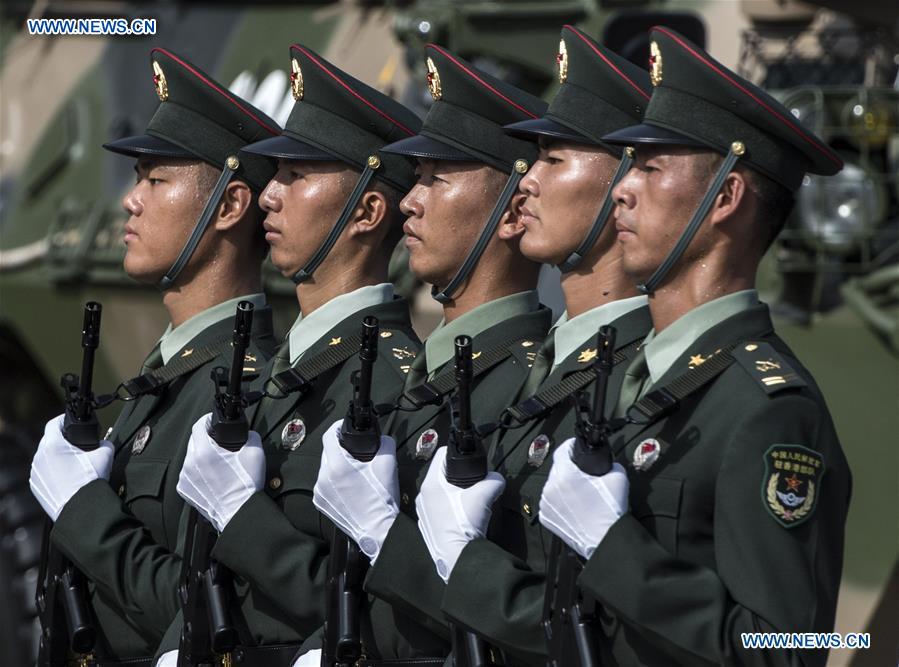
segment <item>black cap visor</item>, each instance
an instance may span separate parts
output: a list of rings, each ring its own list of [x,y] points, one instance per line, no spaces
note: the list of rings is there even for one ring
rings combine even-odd
[[[468,161],[483,162],[481,158],[467,153],[433,138],[422,135],[417,135],[384,146],[380,151],[425,159],[438,160]]]
[[[197,155],[161,138],[149,135],[138,135],[127,137],[103,144],[103,148],[115,153],[135,157],[142,155],[189,159],[202,159]]]
[[[556,121],[545,118],[538,118],[518,122],[504,126],[505,133],[527,140],[535,141],[541,136],[558,139],[562,139],[578,143],[593,145],[599,143]]]
[[[282,135],[270,138],[244,146],[241,150],[245,152],[283,159],[300,160],[343,161],[340,157],[286,135]]]
[[[713,146],[694,139],[678,132],[648,123],[644,123],[615,131],[604,136],[602,141],[616,145],[651,144],[660,144],[690,146],[711,149],[718,151],[719,149]]]

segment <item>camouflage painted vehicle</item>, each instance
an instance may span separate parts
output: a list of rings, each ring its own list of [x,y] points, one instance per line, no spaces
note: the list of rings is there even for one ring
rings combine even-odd
[[[559,26],[575,23],[638,64],[647,62],[647,28],[660,23],[672,26],[775,94],[842,153],[850,167],[830,182],[809,180],[800,191],[797,210],[760,272],[760,288],[778,316],[780,331],[819,380],[832,411],[855,477],[837,631],[862,631],[872,622],[873,646],[868,652],[833,651],[831,664],[896,664],[899,620],[899,484],[899,169],[898,8],[875,0],[820,0],[822,8],[789,0],[744,0],[724,3],[705,0],[447,0],[310,2],[110,4],[8,0],[0,8],[0,358],[0,638],[0,663],[27,664],[35,646],[34,594],[42,515],[27,489],[28,466],[45,420],[62,411],[59,374],[77,369],[80,357],[77,330],[84,301],[101,300],[105,314],[94,385],[108,390],[135,371],[167,322],[156,291],[133,283],[122,271],[124,214],[119,203],[133,176],[128,163],[99,149],[102,142],[138,131],[157,106],[152,86],[138,84],[147,75],[147,52],[156,43],[182,53],[281,122],[292,104],[285,65],[288,44],[301,40],[337,64],[423,113],[431,100],[418,83],[425,75],[420,48],[429,41],[440,42],[485,69],[539,95],[552,95]],[[157,19],[157,37],[32,37],[22,32],[24,18],[104,15]],[[276,323],[282,332],[295,317],[293,285],[268,268],[265,286],[276,308]],[[417,327],[425,334],[439,316],[425,292],[417,300]],[[409,295],[417,289],[398,254],[393,277]],[[562,300],[547,271],[543,298],[558,311]],[[111,424],[116,408],[108,408],[100,420]]]

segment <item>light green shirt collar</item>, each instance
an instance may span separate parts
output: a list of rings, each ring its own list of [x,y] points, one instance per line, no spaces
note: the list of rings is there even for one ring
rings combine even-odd
[[[356,312],[377,305],[391,301],[394,296],[393,286],[390,282],[362,287],[350,292],[335,297],[305,317],[301,313],[288,333],[290,364],[295,364],[308,349],[329,331],[342,321]]]
[[[649,300],[646,296],[640,295],[607,303],[587,311],[569,320],[567,316],[567,311],[563,313],[553,327],[550,335],[554,335],[554,343],[555,349],[552,370],[585,343],[591,343],[595,340],[599,327],[610,323],[632,311],[647,305]]]
[[[750,309],[759,303],[758,293],[754,288],[733,293],[705,303],[689,311],[657,335],[653,329],[648,335],[643,345],[652,384],[659,381],[681,355],[706,331],[737,313]]]
[[[473,338],[484,331],[512,317],[535,311],[539,308],[539,298],[536,290],[530,290],[499,298],[480,305],[447,324],[442,320],[425,342],[426,367],[429,375],[454,358],[454,338],[459,335],[467,335]]]
[[[169,325],[159,341],[160,352],[164,363],[166,363],[194,338],[207,328],[223,320],[234,317],[237,304],[243,300],[251,302],[256,309],[266,306],[266,298],[264,294],[258,293],[230,299],[205,310],[190,318],[174,329]]]

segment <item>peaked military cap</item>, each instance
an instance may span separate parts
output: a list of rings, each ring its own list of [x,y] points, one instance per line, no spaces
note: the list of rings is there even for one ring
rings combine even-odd
[[[736,145],[741,161],[791,190],[798,189],[806,172],[832,176],[844,166],[841,158],[817,137],[802,126],[782,104],[756,86],[735,74],[688,40],[669,28],[656,27],[651,30],[650,78],[655,87],[642,124],[614,132],[603,138],[606,142],[623,144],[652,143],[704,146],[726,154]]]
[[[530,162],[537,156],[534,144],[511,136],[504,132],[503,126],[518,121],[537,118],[545,112],[547,105],[540,99],[477,69],[459,57],[434,44],[426,46],[427,84],[434,102],[418,135],[388,146],[385,151],[423,158],[444,160],[480,161],[509,173],[520,158]]]
[[[151,52],[152,79],[160,102],[143,135],[128,137],[104,144],[104,148],[113,152],[133,156],[144,154],[176,158],[198,158],[222,170],[230,158],[239,158],[239,166],[234,175],[245,181],[256,191],[261,191],[275,173],[274,165],[270,159],[253,156],[238,156],[239,151],[247,144],[277,135],[280,131],[278,124],[264,113],[228,90],[187,60],[165,49],[155,47]]]
[[[247,147],[244,151],[281,158],[300,160],[338,160],[363,170],[373,156],[381,162],[375,175],[405,192],[414,182],[414,167],[408,159],[395,155],[384,155],[379,153],[384,145],[415,134],[421,126],[420,119],[403,105],[346,73],[302,45],[295,44],[290,47],[291,67],[291,89],[295,102],[282,134]]]
[[[581,143],[604,145],[603,136],[641,121],[652,93],[652,86],[647,72],[601,45],[576,28],[566,24],[561,31],[559,50],[556,58],[560,88],[542,118],[523,121],[506,126],[507,133],[535,140],[539,136],[555,137]]]

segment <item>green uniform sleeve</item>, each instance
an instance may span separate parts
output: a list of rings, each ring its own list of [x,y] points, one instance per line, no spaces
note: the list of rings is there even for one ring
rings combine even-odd
[[[404,613],[419,620],[432,631],[449,638],[448,625],[440,606],[446,586],[438,574],[414,519],[401,512],[394,521],[374,565],[369,570],[365,584],[366,591],[389,603]]]
[[[485,539],[476,539],[469,543],[463,550],[453,569],[445,591],[442,606],[444,613],[459,626],[474,630],[489,643],[516,657],[516,664],[545,665],[547,658],[545,638],[541,623],[546,580],[544,574],[533,570],[522,560],[517,558],[494,543]]]
[[[161,638],[179,609],[177,591],[181,568],[181,558],[153,541],[148,529],[128,512],[120,499],[105,480],[95,480],[78,491],[64,507],[51,533],[52,542],[100,589],[113,598],[129,617],[142,627]]]
[[[212,555],[220,562],[246,579],[273,603],[306,635],[316,630],[324,618],[329,544],[322,538],[298,529],[273,499],[261,492],[253,495],[237,512],[217,540]],[[311,493],[293,493],[290,515],[318,518],[318,514],[312,503]],[[308,504],[304,511],[299,508],[298,504]]]
[[[831,632],[842,565],[843,533],[849,494],[849,473],[825,407],[799,393],[767,399],[759,409],[750,407],[731,431],[716,475],[709,479],[686,479],[679,521],[688,512],[710,512],[713,520],[714,562],[701,563],[665,549],[630,512],[615,523],[587,563],[579,581],[583,589],[597,597],[629,627],[679,664],[825,665],[826,650],[744,650],[740,634],[744,632]],[[826,467],[817,489],[817,506],[803,522],[784,526],[769,509],[765,488],[772,472],[765,466],[766,453],[775,445],[798,445],[821,455]],[[690,507],[686,485],[714,483],[714,507]],[[678,530],[677,552],[689,553],[691,537]]]

